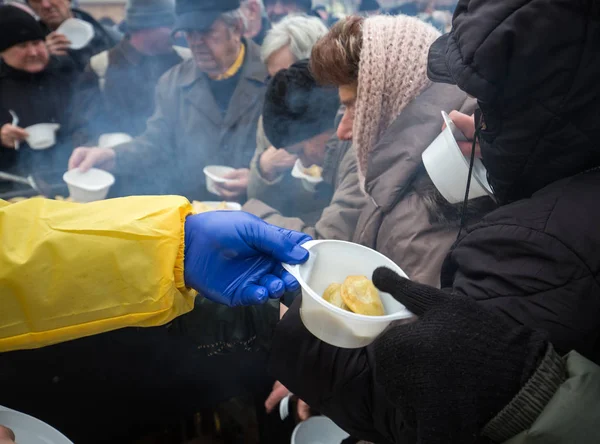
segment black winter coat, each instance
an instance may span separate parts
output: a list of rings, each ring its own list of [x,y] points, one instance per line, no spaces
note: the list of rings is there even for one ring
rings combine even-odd
[[[67,65],[61,63],[56,59],[52,57],[46,69],[40,73],[32,74],[14,69],[0,61],[0,127],[7,123],[11,123],[12,118],[8,110],[13,110],[19,117],[19,126],[23,128],[39,123],[59,123],[61,127],[57,134],[57,145],[47,150],[34,151],[29,148],[26,142],[22,143],[19,151],[0,146],[0,170],[24,173],[29,173],[34,169],[43,169],[61,166],[66,169],[66,163],[72,149],[69,138],[70,106],[71,102],[74,71]]]

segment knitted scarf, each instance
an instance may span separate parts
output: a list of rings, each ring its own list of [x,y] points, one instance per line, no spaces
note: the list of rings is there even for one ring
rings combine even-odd
[[[401,113],[403,109],[425,89],[430,85],[427,75],[427,58],[430,45],[441,35],[435,28],[415,18],[401,15],[397,16],[375,16],[366,19],[363,24],[363,40],[359,66],[357,95],[353,134],[353,140],[357,153],[361,188],[365,190],[365,177],[367,173],[368,157],[387,128]]]

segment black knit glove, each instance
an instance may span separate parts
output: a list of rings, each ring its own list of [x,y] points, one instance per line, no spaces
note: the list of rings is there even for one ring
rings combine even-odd
[[[407,421],[416,428],[419,444],[465,444],[481,442],[480,434],[483,427],[508,404],[534,372],[548,345],[543,334],[526,328],[507,325],[505,321],[470,299],[449,294],[434,288],[412,282],[399,276],[388,268],[379,268],[374,272],[373,282],[380,290],[389,293],[420,318],[411,324],[394,324],[375,340],[376,379],[385,389],[391,402],[405,413]]]

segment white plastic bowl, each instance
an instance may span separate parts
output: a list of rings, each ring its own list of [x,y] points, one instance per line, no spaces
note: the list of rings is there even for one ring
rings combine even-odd
[[[334,306],[322,298],[322,294],[330,284],[335,282],[342,283],[349,275],[363,275],[371,279],[375,269],[384,265],[404,277],[408,277],[395,263],[383,255],[369,248],[349,242],[330,240],[308,241],[302,246],[311,252],[307,263],[296,265],[283,264],[284,268],[296,277],[302,288],[302,303],[300,311],[302,321],[308,330],[319,339],[334,346],[345,348],[359,348],[369,344],[394,320],[410,320],[414,315],[389,294],[380,292],[386,315],[382,316],[369,316],[353,313]]]
[[[441,111],[446,127],[422,154],[422,160],[430,178],[438,190],[449,203],[458,203],[463,201],[466,189],[469,171],[469,165],[470,159],[463,155],[456,140],[464,137],[446,113]],[[469,193],[469,200],[485,196],[493,196],[492,190],[488,182],[486,169],[480,159],[475,158]]]
[[[303,186],[306,190],[313,193],[316,189],[317,184],[324,180],[320,177],[315,177],[308,175],[304,172],[305,167],[299,158],[295,163],[291,173],[292,176],[301,180]]]
[[[74,444],[67,437],[49,425],[36,418],[20,412],[0,406],[0,424],[13,430],[16,438],[16,442],[20,444]]]
[[[111,148],[124,143],[131,141],[133,139],[129,134],[125,133],[106,133],[99,136],[98,146],[100,147]]]
[[[298,424],[294,430],[291,439],[291,444],[338,444],[350,436],[339,427],[330,419],[324,416],[314,416]]]
[[[216,187],[215,188],[215,183],[225,183],[230,180],[223,178],[223,176],[235,170],[233,167],[212,165],[204,168],[203,171],[206,177],[206,181],[207,191],[216,195],[220,195]]]
[[[70,48],[76,50],[81,49],[87,45],[94,37],[94,28],[90,23],[76,18],[69,18],[62,23],[55,32],[65,35],[71,43]]]
[[[86,203],[105,199],[111,186],[113,185],[115,180],[113,175],[106,171],[99,169],[93,168],[84,173],[77,169],[73,169],[66,172],[63,176],[63,180],[67,183],[71,198],[76,202]]]
[[[48,123],[39,123],[25,128],[25,130],[28,134],[27,142],[30,147],[35,150],[43,150],[52,147],[56,142],[56,131],[60,128],[60,124]]]

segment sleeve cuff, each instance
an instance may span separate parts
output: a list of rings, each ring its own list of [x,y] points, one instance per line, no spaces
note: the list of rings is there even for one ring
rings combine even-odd
[[[546,352],[536,371],[509,404],[483,428],[482,434],[490,438],[495,442],[503,442],[529,428],[537,419],[566,378],[566,369],[564,361],[554,350],[550,343]]]
[[[186,288],[184,276],[184,262],[185,240],[185,226],[186,218],[193,213],[193,207],[188,201],[187,204],[180,207],[181,220],[180,225],[180,242],[174,269],[174,279],[176,288],[181,290]]]

